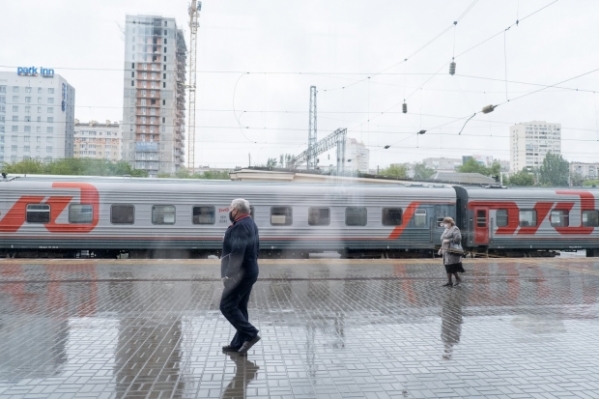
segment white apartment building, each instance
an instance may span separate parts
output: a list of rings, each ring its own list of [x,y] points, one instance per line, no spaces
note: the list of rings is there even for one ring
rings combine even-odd
[[[186,62],[187,50],[182,30],[177,28],[175,19],[143,15],[126,15],[124,91],[123,137],[122,158],[130,163],[133,168],[148,171],[150,176],[154,176],[159,172],[173,173],[184,165],[184,142]]]
[[[570,175],[573,176],[577,175],[585,179],[591,179],[593,180],[599,178],[599,163],[592,163],[574,162],[570,162]]]
[[[520,171],[524,168],[537,168],[541,166],[545,157],[548,152],[555,154],[561,155],[561,124],[557,123],[548,123],[544,121],[531,121],[533,122],[521,123],[510,127],[510,162],[511,172],[515,173]]]
[[[362,143],[353,138],[348,138],[346,144],[346,158],[345,169],[349,171],[358,171],[364,173],[368,173],[369,169],[369,149]]]
[[[74,137],[74,158],[86,158],[105,159],[112,162],[117,162],[121,160],[122,156],[122,136],[121,125],[117,122],[112,122],[108,120],[104,123],[99,123],[95,121],[91,121],[87,123],[81,123],[76,119]]]
[[[62,77],[54,73],[54,69],[39,67],[23,67],[10,71],[0,72],[0,162],[13,163],[29,159],[47,162],[57,159],[73,157],[75,89]]]

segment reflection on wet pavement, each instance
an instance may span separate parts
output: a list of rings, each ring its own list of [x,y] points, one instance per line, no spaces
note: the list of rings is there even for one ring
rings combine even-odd
[[[324,260],[264,262],[250,302],[251,314],[264,339],[251,350],[247,358],[220,353],[234,332],[217,310],[222,288],[217,261],[151,261],[145,264],[128,261],[0,261],[0,397],[15,398],[290,398],[394,397],[409,398],[461,397],[468,398],[594,398],[599,390],[599,365],[598,326],[599,262],[591,259],[541,260],[469,260],[463,286],[448,289],[441,287],[445,277],[441,265],[434,261],[366,261]]]

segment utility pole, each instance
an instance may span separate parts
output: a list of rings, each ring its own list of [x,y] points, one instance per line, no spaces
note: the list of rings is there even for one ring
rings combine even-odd
[[[318,154],[317,149],[317,110],[316,95],[317,93],[316,86],[310,86],[310,97],[309,120],[309,129],[307,163],[307,170],[313,170],[317,168],[317,158]]]
[[[201,8],[201,1],[192,0],[188,10],[189,14],[190,40],[190,51],[189,72],[188,113],[188,127],[187,131],[188,135],[188,166],[193,174],[195,166],[195,108],[196,86],[196,71],[197,49],[197,32],[199,25],[198,19]]]

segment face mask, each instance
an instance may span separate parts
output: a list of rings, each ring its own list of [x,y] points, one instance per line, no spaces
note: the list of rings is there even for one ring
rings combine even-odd
[[[236,222],[235,221],[235,218],[233,216],[233,211],[230,211],[229,214],[229,218],[232,223]]]
[[[443,224],[444,228],[448,229],[450,226],[449,224],[444,224],[444,226]]]

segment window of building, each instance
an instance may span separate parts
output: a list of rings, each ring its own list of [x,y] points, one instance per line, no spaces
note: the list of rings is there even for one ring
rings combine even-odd
[[[42,92],[42,88],[40,87],[38,87],[37,92],[39,94],[43,93]]]
[[[43,103],[42,98],[43,97],[38,97],[37,102],[38,103]]]
[[[19,96],[13,96],[12,100],[14,104],[15,103],[19,102]]]
[[[13,105],[12,108],[12,112],[17,112],[19,111],[19,107],[15,105]]]
[[[323,226],[330,225],[330,209],[321,207],[310,207],[308,210],[308,224],[312,226]]]
[[[25,142],[30,142],[30,136],[25,136],[23,137],[24,141]]]
[[[592,227],[598,227],[599,225],[599,211],[595,210],[585,210],[583,211],[582,212],[582,224],[583,226]]]
[[[508,225],[508,213],[507,209],[498,209],[496,212],[496,223],[497,227],[504,227]]]
[[[194,206],[192,209],[192,224],[215,224],[215,206]]]
[[[271,214],[270,219],[271,225],[292,225],[292,207],[271,207]]]
[[[54,111],[53,112],[53,107],[48,107],[47,109],[47,113],[53,113]]]
[[[48,88],[48,94],[54,94],[54,88]]]
[[[48,223],[50,220],[50,206],[46,204],[28,204],[26,210],[26,219],[27,223]]]
[[[26,152],[30,152],[30,147],[31,146],[27,145],[23,147],[23,151]]]
[[[71,204],[69,207],[69,223],[88,223],[86,224],[92,223],[93,215],[93,205]]]
[[[25,113],[30,113],[31,111],[31,106],[25,106]]]
[[[49,123],[53,123],[53,117],[47,117],[47,122]]]
[[[111,205],[111,224],[134,224],[134,205]]]
[[[31,87],[26,87],[25,89],[25,93],[31,93]]]
[[[0,85],[0,93],[6,93],[6,86],[2,85],[1,87]]]
[[[46,152],[51,153],[53,151],[53,147],[51,146],[47,146],[46,148]]]
[[[19,92],[19,88],[18,86],[14,86],[13,89],[13,93],[17,93]]]
[[[53,97],[49,97],[48,100],[48,104],[52,104],[54,103],[54,99]]]
[[[14,125],[11,126],[11,131],[14,132],[18,132],[18,126]]]
[[[40,113],[42,112],[42,107],[37,107],[37,112]]]
[[[550,216],[550,221],[552,226],[557,227],[568,227],[569,225],[569,212],[565,210],[552,210]]]
[[[402,224],[402,208],[382,208],[382,224],[385,226],[394,226]]]
[[[27,96],[25,98],[25,103],[31,103],[31,97]]]
[[[537,224],[537,212],[534,210],[520,210],[519,215],[519,226],[524,227],[532,226],[536,226]]]
[[[49,126],[51,127],[47,127],[47,133],[53,133],[53,127]],[[48,138],[51,139],[51,137]]]
[[[345,222],[346,226],[366,226],[367,222],[367,209],[364,207],[347,207],[345,211]]]
[[[18,122],[18,116],[14,115],[12,117],[12,121],[14,122]]]
[[[169,205],[156,205],[152,207],[152,224],[164,225],[167,224],[175,224],[175,206]]]

